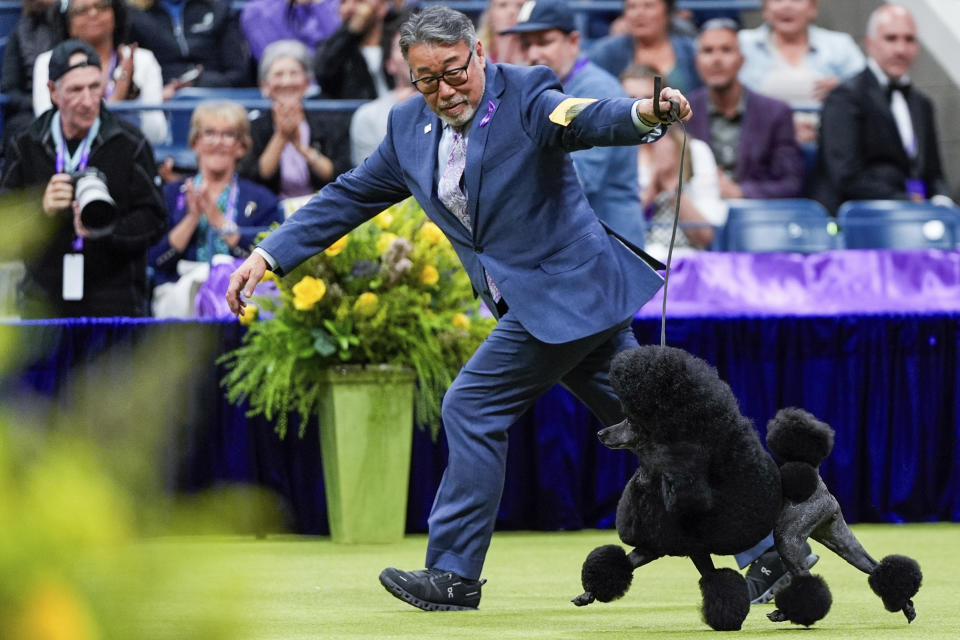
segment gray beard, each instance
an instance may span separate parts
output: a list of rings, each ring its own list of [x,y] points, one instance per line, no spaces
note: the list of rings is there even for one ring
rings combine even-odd
[[[440,113],[437,114],[443,122],[450,126],[461,128],[470,123],[477,111],[479,104],[473,105],[468,103],[468,109],[464,114],[457,118],[450,118],[440,114]],[[486,79],[484,72],[481,90],[481,102],[483,94],[485,91],[485,83]]]

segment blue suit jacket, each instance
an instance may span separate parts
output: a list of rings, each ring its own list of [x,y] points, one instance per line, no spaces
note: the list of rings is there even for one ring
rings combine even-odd
[[[635,144],[658,135],[638,132],[630,117],[633,99],[614,98],[591,103],[566,127],[551,123],[548,116],[566,97],[552,71],[543,67],[519,67],[489,63],[486,68],[486,88],[469,134],[465,175],[466,193],[473,226],[471,234],[436,197],[437,150],[442,124],[420,95],[400,103],[390,113],[387,134],[376,151],[359,166],[325,188],[261,243],[284,273],[327,246],[359,224],[412,194],[428,215],[444,232],[457,252],[474,286],[491,309],[495,309],[483,275],[484,269],[493,277],[515,318],[538,340],[550,343],[567,342],[599,332],[627,319],[661,287],[662,278],[636,253],[608,233],[587,203],[567,152],[595,145]]]

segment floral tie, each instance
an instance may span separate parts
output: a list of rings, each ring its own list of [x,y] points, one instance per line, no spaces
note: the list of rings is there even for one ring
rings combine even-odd
[[[438,199],[457,217],[467,230],[472,231],[472,223],[467,208],[467,201],[465,195],[460,187],[460,182],[464,172],[466,157],[466,142],[460,130],[454,129],[450,153],[447,164],[438,182]],[[499,302],[501,295],[491,276],[484,270],[485,277],[492,296],[495,302]]]

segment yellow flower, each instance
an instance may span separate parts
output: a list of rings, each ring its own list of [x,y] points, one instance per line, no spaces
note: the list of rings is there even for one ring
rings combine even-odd
[[[421,234],[426,241],[431,245],[434,245],[443,239],[444,235],[440,228],[432,222],[427,221],[423,226],[421,230]]]
[[[397,237],[394,233],[383,233],[379,238],[377,242],[377,248],[378,252],[382,254],[386,252]]]
[[[389,228],[393,223],[394,219],[392,214],[387,209],[376,216],[373,221],[380,229],[385,230]]]
[[[14,617],[12,622],[13,638],[28,638],[41,640],[92,640],[98,636],[93,617],[86,604],[70,585],[58,579],[47,579],[33,585],[29,592],[24,606],[19,615]]]
[[[257,320],[259,312],[258,306],[253,304],[248,303],[244,310],[244,314],[238,317],[240,323],[245,326],[249,326]]]
[[[298,310],[308,310],[314,306],[316,302],[322,299],[326,292],[326,286],[324,281],[311,276],[304,276],[292,289],[294,296],[294,307]]]
[[[336,241],[325,250],[325,254],[330,257],[333,257],[341,253],[348,243],[348,237],[349,236],[345,235]]]
[[[470,328],[471,320],[463,313],[456,313],[452,318],[452,323],[455,328],[463,330],[466,330]]]
[[[424,266],[419,275],[419,279],[421,283],[427,286],[433,286],[439,281],[439,274],[436,268],[431,265]]]
[[[269,270],[267,270],[264,274],[261,280],[263,283],[272,281],[275,282],[277,281],[277,277],[275,273]]]
[[[377,295],[371,292],[364,292],[358,297],[353,306],[353,311],[361,317],[369,317],[375,314],[378,310],[379,302]]]

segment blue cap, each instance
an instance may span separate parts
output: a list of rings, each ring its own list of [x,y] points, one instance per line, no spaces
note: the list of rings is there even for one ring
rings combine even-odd
[[[577,30],[573,13],[564,0],[529,0],[523,4],[518,15],[518,21],[516,25],[500,33],[504,34],[526,33],[556,29],[569,33]]]

